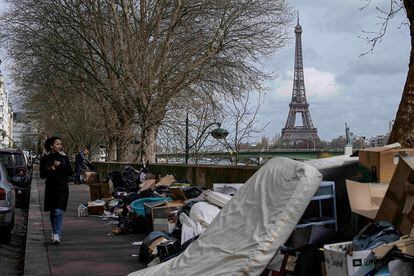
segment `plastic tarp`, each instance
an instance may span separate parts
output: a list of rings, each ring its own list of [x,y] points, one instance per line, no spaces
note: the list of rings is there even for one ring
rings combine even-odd
[[[147,276],[170,275],[259,275],[265,268],[280,246],[284,244],[295,227],[317,189],[322,179],[321,174],[314,168],[304,163],[285,158],[273,158],[254,174],[238,192],[224,207],[205,231],[179,256],[161,264],[131,273],[132,276],[143,275]]]

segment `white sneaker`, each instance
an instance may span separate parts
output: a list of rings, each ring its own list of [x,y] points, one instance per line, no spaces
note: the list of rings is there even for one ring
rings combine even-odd
[[[54,244],[60,244],[60,238],[58,234],[53,234],[52,241]]]

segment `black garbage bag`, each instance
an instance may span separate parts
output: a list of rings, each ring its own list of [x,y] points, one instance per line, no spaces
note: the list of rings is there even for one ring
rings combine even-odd
[[[203,191],[201,188],[197,187],[187,187],[183,189],[183,191],[187,199],[198,198],[196,197],[200,196]]]
[[[153,231],[143,240],[139,250],[139,260],[147,264],[153,259],[152,250],[151,252],[150,247],[155,240],[161,237],[166,237],[164,238],[168,239],[173,237],[170,237],[166,234],[162,232],[154,231]]]
[[[127,183],[134,183],[138,181],[139,181],[140,172],[132,167],[133,166],[125,166],[122,172],[122,177],[124,182]]]
[[[390,223],[385,221],[375,222],[371,223],[366,226],[359,232],[357,236],[355,236],[352,242],[353,250],[356,251],[366,250],[373,249],[383,244],[392,242],[398,240],[400,237],[400,233],[398,229]]]
[[[149,224],[145,216],[139,215],[137,215],[133,213],[129,213],[126,226],[129,232],[132,233],[136,234],[139,233],[145,233],[149,232],[150,228],[149,229]]]
[[[186,250],[186,248],[193,242],[198,239],[199,235],[197,235],[184,243],[183,245],[179,246],[179,245],[178,239],[176,245],[178,245],[170,249],[166,255],[165,252],[163,252],[161,253],[157,245],[157,249],[159,253],[160,260],[161,262],[165,262],[171,259],[176,257]],[[161,251],[163,250],[165,249],[161,249]],[[172,252],[177,251],[174,253]]]
[[[107,174],[107,181],[111,180],[113,184],[115,190],[119,188],[124,188],[125,186],[125,184],[122,178],[122,175],[120,171],[114,171]]]
[[[131,192],[130,194],[129,192],[127,196],[123,198],[123,201],[128,205],[129,205],[134,201],[142,197],[137,193],[135,192]]]
[[[132,167],[133,166],[125,166],[125,167],[121,174],[122,174],[122,179],[125,185],[129,191],[134,191],[138,190],[138,186],[140,183],[140,172]]]

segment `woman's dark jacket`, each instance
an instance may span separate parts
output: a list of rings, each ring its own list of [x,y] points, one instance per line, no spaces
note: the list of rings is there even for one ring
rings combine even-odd
[[[46,186],[45,191],[44,207],[44,211],[49,211],[53,209],[61,209],[66,211],[69,193],[69,188],[68,186],[69,178],[73,173],[72,166],[71,168],[70,162],[67,156],[59,153],[51,153],[43,156],[40,162],[40,177],[43,179],[47,178],[45,182]],[[54,161],[60,161],[60,165],[53,170],[48,170],[47,168],[53,165]]]

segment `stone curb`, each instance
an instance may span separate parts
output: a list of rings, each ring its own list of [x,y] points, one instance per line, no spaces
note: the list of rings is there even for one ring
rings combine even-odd
[[[29,204],[28,222],[26,244],[25,258],[24,275],[51,275],[51,272],[47,248],[43,223],[41,205],[37,183],[37,180],[33,176],[31,187],[30,206]]]

